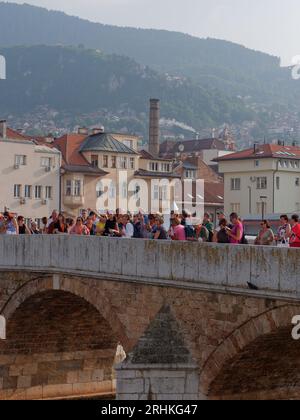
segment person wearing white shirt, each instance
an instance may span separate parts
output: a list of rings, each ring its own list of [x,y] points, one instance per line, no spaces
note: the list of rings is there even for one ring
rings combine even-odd
[[[130,216],[128,215],[124,215],[123,218],[122,222],[123,226],[122,231],[122,237],[128,238],[132,238],[134,234],[134,227],[132,223],[131,224]]]

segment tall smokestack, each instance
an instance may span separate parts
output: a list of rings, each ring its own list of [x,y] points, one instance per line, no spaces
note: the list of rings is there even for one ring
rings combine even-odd
[[[159,155],[160,143],[160,131],[159,127],[160,115],[160,101],[157,99],[150,99],[150,113],[149,136],[149,153],[156,157],[160,156]]]
[[[5,139],[6,139],[7,135],[7,124],[6,120],[0,120],[0,138]]]

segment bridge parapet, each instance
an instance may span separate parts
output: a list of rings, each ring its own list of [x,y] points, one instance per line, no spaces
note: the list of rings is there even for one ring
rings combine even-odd
[[[182,242],[154,241],[135,239],[127,239],[69,236],[0,236],[0,271],[21,270],[35,272],[66,274],[104,279],[180,287],[248,294],[262,295],[271,298],[299,299],[300,293],[298,282],[300,271],[300,250],[270,247],[238,246]],[[249,291],[247,281],[259,287],[258,291]]]

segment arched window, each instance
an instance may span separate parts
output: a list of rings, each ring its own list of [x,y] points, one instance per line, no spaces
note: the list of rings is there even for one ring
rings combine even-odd
[[[136,199],[139,199],[139,195],[141,188],[139,184],[137,182],[135,185],[134,194]]]

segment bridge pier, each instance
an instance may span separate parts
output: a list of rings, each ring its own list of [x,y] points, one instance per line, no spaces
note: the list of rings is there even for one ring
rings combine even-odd
[[[133,350],[129,354],[125,361],[116,367],[117,389],[117,399],[122,400],[195,400],[199,399],[199,367],[193,360],[180,331],[178,323],[173,315],[169,306],[164,306],[150,325]]]

